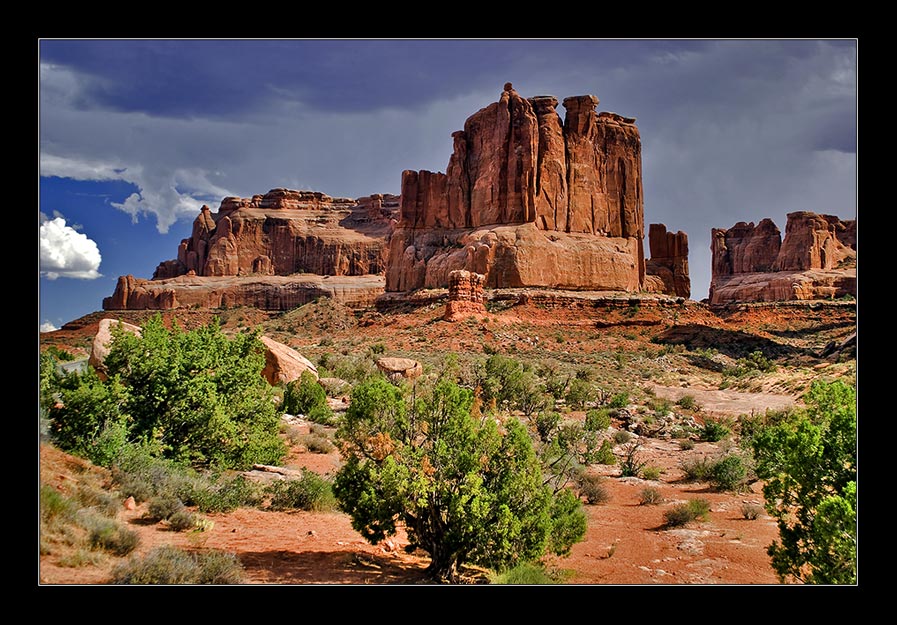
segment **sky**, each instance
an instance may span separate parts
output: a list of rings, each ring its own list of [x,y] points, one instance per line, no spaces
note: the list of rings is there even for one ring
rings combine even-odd
[[[636,118],[641,137],[645,221],[688,233],[692,300],[706,298],[711,276],[710,230],[770,217],[784,234],[787,213],[806,210],[856,220],[857,188],[858,39],[308,39],[286,40],[246,39],[40,39],[39,44],[39,326],[47,331],[102,308],[102,298],[112,295],[119,275],[149,278],[160,261],[175,258],[179,241],[188,237],[201,204],[217,209],[223,197],[260,195],[275,187],[320,191],[335,197],[356,198],[374,193],[399,194],[403,169],[445,171],[452,149],[452,136],[474,112],[498,100],[506,81],[524,97],[596,95],[599,109]]]

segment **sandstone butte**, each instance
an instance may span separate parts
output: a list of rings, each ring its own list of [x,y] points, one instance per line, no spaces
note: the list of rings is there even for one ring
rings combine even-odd
[[[844,221],[835,216],[802,211],[788,214],[784,241],[778,228],[768,217],[757,224],[740,222],[728,229],[711,229],[712,274],[709,296],[711,305],[738,302],[763,302],[835,298],[847,295],[856,296],[856,220]]]
[[[487,288],[544,287],[562,289],[633,292],[646,290],[688,297],[687,235],[667,233],[661,225],[649,239],[652,256],[657,249],[658,260],[646,264],[644,254],[644,216],[640,135],[633,119],[609,112],[596,112],[598,100],[593,94],[564,98],[565,119],[555,111],[559,101],[551,95],[523,99],[508,82],[498,100],[468,118],[462,131],[453,132],[454,148],[445,172],[403,171],[399,220],[390,240],[385,290],[399,292],[425,288],[448,288],[452,271],[463,270],[483,275]]]

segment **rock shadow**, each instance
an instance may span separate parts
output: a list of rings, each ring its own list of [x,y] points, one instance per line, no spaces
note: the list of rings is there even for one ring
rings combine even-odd
[[[694,350],[711,348],[732,358],[742,358],[755,351],[759,351],[767,358],[774,359],[817,355],[814,350],[786,345],[766,338],[738,330],[730,330],[697,324],[674,325],[658,335],[653,339],[661,344],[681,345]]]

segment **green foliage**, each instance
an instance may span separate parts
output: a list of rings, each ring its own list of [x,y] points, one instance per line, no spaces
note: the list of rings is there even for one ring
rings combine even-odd
[[[657,505],[663,502],[663,497],[657,489],[649,487],[641,489],[640,496],[639,505]]]
[[[608,404],[609,407],[615,409],[621,409],[626,407],[629,403],[629,394],[626,392],[622,392],[613,396],[610,400]]]
[[[593,473],[584,473],[579,476],[577,483],[579,495],[585,498],[588,504],[592,505],[605,503],[611,498],[606,486],[604,477]]]
[[[679,440],[679,445],[680,449],[686,451],[694,449],[695,445],[694,441],[685,437],[684,439]]]
[[[601,444],[600,448],[595,455],[594,462],[599,464],[608,465],[614,465],[616,462],[616,457],[613,452],[613,445],[607,438]]]
[[[167,519],[171,530],[178,532],[188,531],[194,529],[197,525],[197,516],[193,513],[185,509],[182,509],[175,512]]]
[[[693,456],[683,460],[680,464],[680,468],[684,471],[686,481],[704,481],[709,479],[713,469],[713,460],[704,456]]]
[[[641,471],[641,475],[642,479],[649,480],[658,480],[662,472],[661,468],[653,466],[644,466]]]
[[[707,418],[700,430],[700,435],[703,440],[710,442],[717,442],[730,434],[730,428],[722,422],[715,419]]]
[[[490,416],[472,417],[473,393],[442,377],[431,387],[419,384],[416,401],[410,405],[399,389],[377,378],[356,387],[337,434],[345,453],[345,461],[334,480],[334,491],[342,509],[351,516],[353,527],[373,544],[395,533],[400,521],[406,529],[411,548],[421,548],[432,557],[428,571],[435,580],[450,581],[457,579],[458,567],[468,562],[500,570],[541,557],[547,551],[563,554],[585,534],[585,516],[578,498],[566,488],[555,494],[543,482],[542,469],[526,429],[515,419],[508,419],[501,428]],[[512,375],[516,369],[500,356],[492,360],[493,380],[509,379],[496,373],[500,369]],[[502,383],[491,389],[497,399],[508,387]]]
[[[618,444],[624,444],[629,442],[632,438],[632,434],[625,430],[618,430],[614,433],[613,438],[614,442]]]
[[[225,337],[217,322],[188,332],[176,328],[167,329],[158,314],[143,326],[140,337],[113,326],[113,341],[105,363],[109,379],[102,382],[90,368],[82,374],[64,375],[54,383],[62,404],[48,409],[52,436],[61,449],[87,457],[106,466],[114,460],[114,450],[125,442],[145,441],[154,443],[154,453],[183,462],[221,468],[247,468],[254,463],[275,464],[285,455],[285,445],[278,435],[279,415],[272,401],[273,392],[260,374],[264,366],[264,347],[256,333]]]
[[[177,497],[170,494],[166,494],[154,497],[149,500],[147,514],[148,518],[161,521],[170,519],[174,514],[184,510],[184,503]]]
[[[494,405],[498,408],[506,411],[521,410],[526,416],[530,416],[546,406],[545,392],[534,372],[528,366],[513,358],[494,353],[479,366],[476,381],[481,390],[481,397],[486,405]]]
[[[737,360],[735,365],[731,367],[726,367],[722,372],[724,376],[733,377],[744,377],[750,375],[756,375],[760,373],[768,373],[776,370],[776,365],[759,350],[755,350],[745,357]]]
[[[489,583],[495,585],[546,585],[561,584],[565,581],[563,574],[559,572],[546,570],[544,566],[535,562],[523,562],[518,564],[506,571],[499,573],[492,573],[489,577]]]
[[[303,469],[301,478],[297,479],[277,481],[272,483],[265,489],[265,493],[270,497],[269,510],[301,510],[321,512],[336,510],[337,504],[330,481],[307,469]]]
[[[621,470],[621,476],[626,477],[638,477],[645,466],[647,462],[642,460],[639,451],[641,448],[641,442],[637,440],[626,443],[623,448],[623,457],[619,462]]]
[[[664,513],[665,524],[669,527],[677,527],[685,525],[692,521],[705,518],[710,509],[709,503],[703,499],[699,498],[690,500],[685,503],[678,504]]]
[[[803,398],[806,409],[793,411],[774,424],[762,426],[751,439],[758,477],[765,480],[764,493],[767,511],[778,521],[779,537],[768,549],[774,569],[782,581],[791,578],[807,583],[838,584],[856,584],[856,479],[857,449],[856,390],[840,381],[830,382],[815,381]]]
[[[214,550],[195,553],[188,552],[172,546],[162,546],[155,548],[142,559],[133,559],[117,567],[113,572],[112,584],[154,585],[195,584],[239,584],[243,582],[243,567],[234,555]]]
[[[92,548],[103,550],[118,556],[123,556],[132,552],[139,543],[139,535],[115,520],[100,516],[91,516],[85,521],[89,531],[89,541]]]
[[[593,431],[603,431],[610,427],[611,419],[609,410],[604,408],[600,409],[594,409],[587,411],[585,419],[585,429]]]
[[[567,405],[576,410],[582,410],[592,398],[594,394],[594,390],[592,384],[587,380],[577,376],[571,381],[565,398]]]
[[[682,408],[688,410],[693,410],[698,408],[697,403],[693,395],[684,395],[677,400],[676,404]]]
[[[668,399],[656,398],[650,402],[651,409],[657,417],[663,417],[672,411],[672,404]]]
[[[539,436],[542,441],[550,441],[559,427],[561,420],[561,415],[553,411],[547,411],[537,415],[535,421],[536,429]]]
[[[333,412],[327,402],[326,392],[310,371],[304,371],[298,380],[291,381],[285,386],[282,407],[285,412],[296,415],[303,415],[313,422],[327,425],[333,422],[334,418]]]
[[[71,519],[75,514],[77,507],[71,499],[65,496],[51,486],[42,484],[39,489],[39,499],[40,515],[42,523],[52,523],[53,521]]]
[[[735,454],[729,454],[719,459],[712,463],[707,478],[711,485],[718,490],[741,490],[744,486],[748,475],[747,467],[742,457]]]

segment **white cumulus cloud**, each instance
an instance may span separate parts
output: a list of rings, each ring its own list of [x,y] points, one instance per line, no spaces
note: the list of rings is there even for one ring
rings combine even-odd
[[[40,324],[39,331],[42,333],[55,331],[59,329],[52,323],[47,321]]]
[[[96,242],[66,224],[66,220],[59,216],[45,220],[41,214],[42,220],[39,229],[40,273],[52,280],[62,277],[91,280],[102,276],[98,271],[101,261],[101,255]]]

